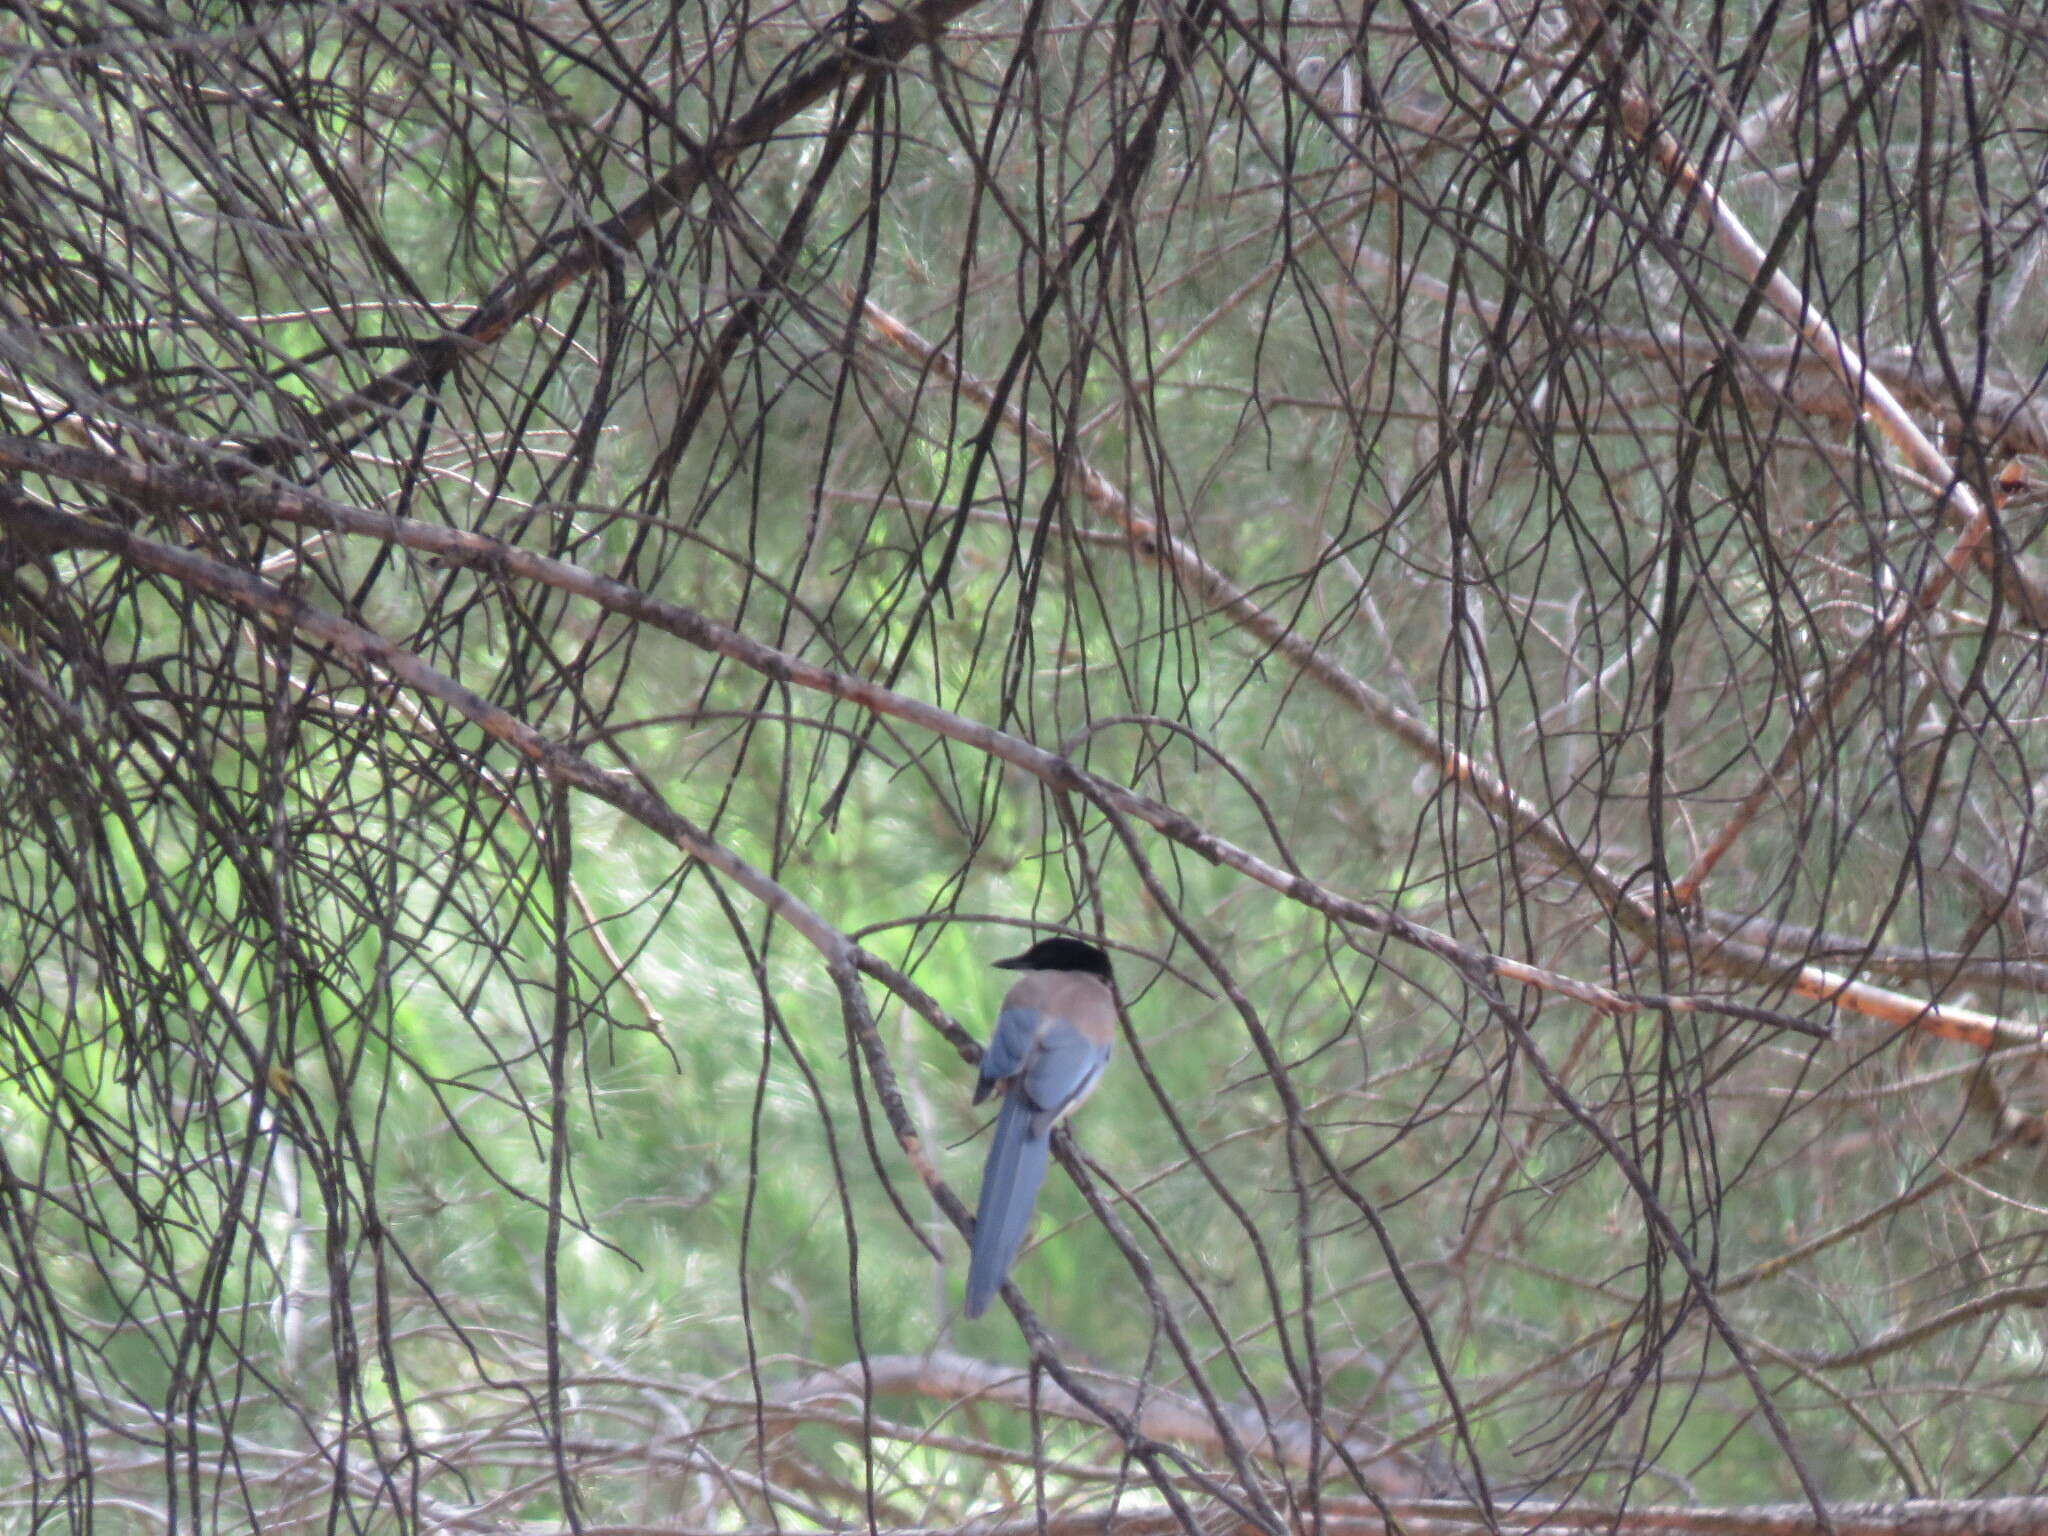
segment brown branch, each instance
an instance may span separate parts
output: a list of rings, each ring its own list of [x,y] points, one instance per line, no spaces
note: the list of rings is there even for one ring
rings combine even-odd
[[[1787,986],[1795,993],[1901,1029],[1909,1029],[1985,1049],[2040,1046],[2048,1036],[2041,1028],[1957,1005],[1926,1000],[1840,974],[1816,965],[1787,960],[1765,948],[1733,939],[1702,937],[1689,956],[1699,968],[1723,974],[1745,976],[1767,986]]]
[[[1889,981],[2014,988],[2048,994],[2048,957],[2026,949],[2002,958],[1955,951],[1927,951],[1898,946],[1874,946],[1853,936],[1799,924],[1708,909],[1699,915],[1711,932],[1783,954],[1795,950],[1815,960],[1854,960],[1858,971]]]
[[[2048,1307],[2048,1284],[2011,1286],[1977,1296],[1922,1321],[1890,1329],[1861,1346],[1830,1355],[1806,1352],[1778,1351],[1787,1359],[1815,1369],[1845,1369],[1864,1365],[1982,1316],[2017,1306],[2038,1309]]]
[[[919,1396],[947,1402],[985,1402],[1029,1412],[1034,1402],[1027,1374],[1016,1367],[944,1350],[925,1355],[870,1356],[860,1363],[810,1376],[783,1400],[793,1405],[860,1393],[863,1374],[876,1396]],[[1221,1444],[1217,1425],[1198,1405],[1151,1385],[1089,1372],[1094,1388],[1119,1406],[1147,1436],[1216,1448]],[[1327,1442],[1317,1462],[1318,1427],[1306,1421],[1267,1422],[1253,1412],[1230,1413],[1239,1441],[1253,1454],[1298,1470],[1329,1463]],[[1350,1440],[1344,1448],[1362,1465],[1372,1463],[1377,1485],[1391,1492],[1416,1492],[1415,1472],[1401,1459],[1386,1460],[1383,1438]],[[1056,1387],[1041,1385],[1035,1398],[1038,1412],[1092,1424],[1097,1417]]]
[[[1863,420],[1857,401],[1844,389],[1839,370],[1811,345],[1729,345],[1645,330],[1600,325],[1580,333],[1589,343],[1645,357],[1712,367],[1730,354],[1757,378],[1771,378],[1773,396],[1801,412],[1851,426]],[[1983,436],[1987,453],[2048,456],[2048,399],[2010,383],[1985,383],[1978,392],[1978,410],[1970,419]],[[1960,435],[1965,420],[1947,391],[1936,386],[1908,358],[1868,356],[1862,359],[1868,377],[1879,380],[1903,406],[1936,419],[1945,435]]]

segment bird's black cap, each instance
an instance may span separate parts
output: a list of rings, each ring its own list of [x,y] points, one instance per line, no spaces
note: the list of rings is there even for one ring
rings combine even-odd
[[[1054,937],[1039,941],[1022,954],[993,962],[998,969],[1083,972],[1109,980],[1112,974],[1109,960],[1104,951],[1083,941],[1065,937]]]

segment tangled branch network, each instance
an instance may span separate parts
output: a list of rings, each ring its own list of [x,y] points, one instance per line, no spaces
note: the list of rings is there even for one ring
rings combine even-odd
[[[1656,1531],[2048,1532],[2041,1156],[2048,891],[2043,851],[2048,376],[2048,30],[2030,3],[1338,4],[527,4],[105,4],[0,13],[0,1494],[23,1530],[553,1532]],[[1063,932],[1114,954],[1119,1062],[1053,1153],[1007,1306],[970,1321],[958,1305],[982,1119],[968,1101],[998,988],[985,962]]]

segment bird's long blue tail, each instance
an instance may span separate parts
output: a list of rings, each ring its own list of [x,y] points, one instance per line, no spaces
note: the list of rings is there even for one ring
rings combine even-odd
[[[1031,1135],[1034,1112],[1022,1093],[1013,1089],[1006,1097],[996,1125],[980,1191],[965,1300],[965,1317],[976,1318],[985,1310],[1001,1286],[1024,1236],[1047,1168],[1050,1135]]]

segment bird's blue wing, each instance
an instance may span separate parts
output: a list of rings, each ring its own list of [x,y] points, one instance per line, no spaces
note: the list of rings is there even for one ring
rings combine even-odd
[[[1036,1136],[1045,1137],[1059,1118],[1092,1090],[1104,1070],[1111,1052],[1107,1043],[1096,1043],[1064,1020],[1052,1020],[1039,1031],[1035,1050],[1025,1064],[1019,1085],[1035,1111],[1030,1129]]]
[[[1006,1008],[1001,1013],[982,1059],[974,1103],[981,1103],[999,1082],[1015,1075],[1025,1066],[1037,1042],[1040,1016],[1035,1008]]]

